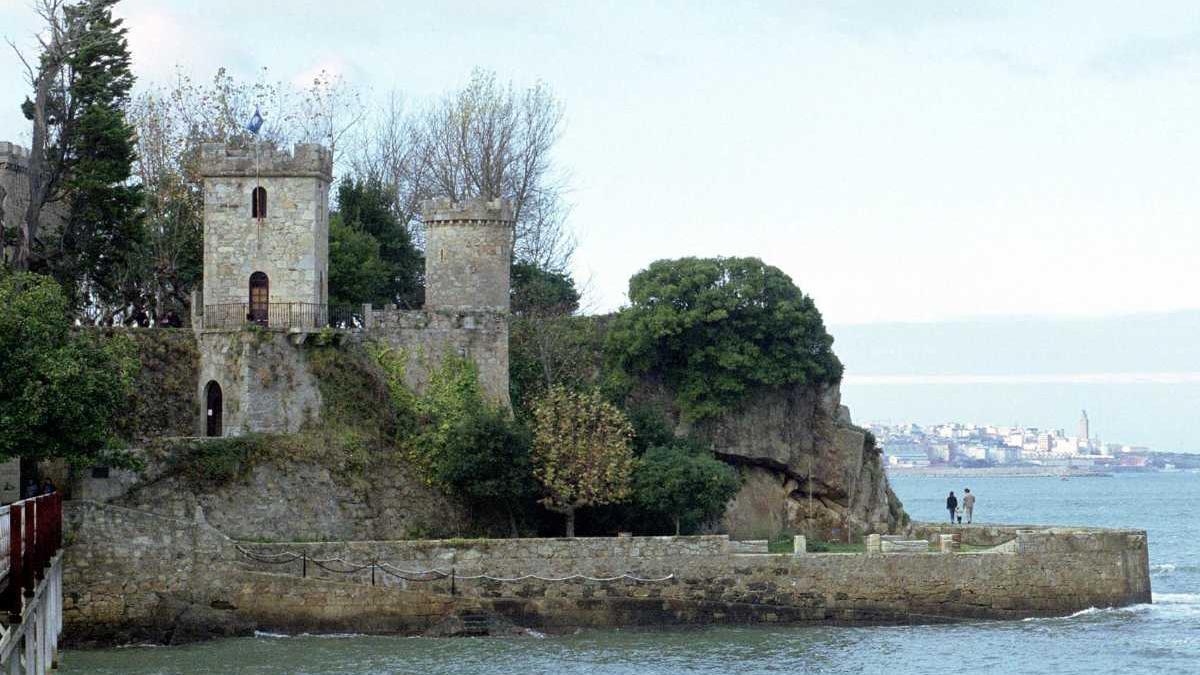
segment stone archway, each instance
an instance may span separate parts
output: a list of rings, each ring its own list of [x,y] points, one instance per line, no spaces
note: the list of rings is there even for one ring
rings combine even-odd
[[[212,380],[205,387],[206,412],[205,419],[205,436],[210,437],[218,437],[223,436],[223,397],[222,390],[218,382]]]

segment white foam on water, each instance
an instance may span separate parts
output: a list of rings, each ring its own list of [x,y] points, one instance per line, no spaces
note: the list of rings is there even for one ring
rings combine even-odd
[[[256,630],[254,633],[254,637],[259,638],[273,638],[271,639],[288,638],[292,636],[284,634]]]
[[[1195,605],[1200,606],[1200,593],[1152,593],[1152,600],[1154,604],[1177,605]]]

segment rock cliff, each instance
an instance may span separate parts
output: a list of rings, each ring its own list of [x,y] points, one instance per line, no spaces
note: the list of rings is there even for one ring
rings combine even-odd
[[[865,532],[893,532],[907,525],[908,517],[888,484],[880,451],[867,431],[852,424],[848,409],[841,405],[838,385],[796,386],[759,391],[733,410],[693,425],[681,420],[677,411],[670,412],[678,434],[690,434],[711,444],[717,456],[739,467],[744,479],[743,487],[731,503],[720,526],[735,538],[773,538],[785,532],[803,533],[822,541],[845,538],[847,526],[855,536]],[[665,404],[665,392],[659,390],[646,395]]]

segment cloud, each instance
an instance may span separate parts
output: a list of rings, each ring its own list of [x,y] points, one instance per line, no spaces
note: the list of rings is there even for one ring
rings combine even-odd
[[[1131,78],[1147,75],[1157,71],[1200,66],[1200,31],[1172,36],[1142,36],[1125,40],[1099,53],[1088,62],[1087,67],[1091,72],[1115,78]]]

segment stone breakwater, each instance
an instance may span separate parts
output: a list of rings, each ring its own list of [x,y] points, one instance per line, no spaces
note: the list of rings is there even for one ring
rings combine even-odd
[[[291,543],[236,543],[203,523],[177,520],[135,510],[77,501],[69,506],[71,547],[67,550],[65,589],[66,639],[79,645],[148,640],[169,643],[261,630],[296,632],[420,633],[464,616],[489,616],[532,628],[655,626],[719,623],[887,623],[1019,618],[1068,614],[1082,609],[1150,602],[1147,542],[1144,531],[1061,528],[963,527],[964,542],[983,541],[994,549],[965,553],[830,554],[735,554],[726,536]],[[557,579],[574,575],[604,579],[628,573],[657,581]],[[936,525],[917,525],[912,536],[919,538],[943,534]],[[335,572],[364,565],[351,575]],[[477,575],[519,580],[471,579]]]

